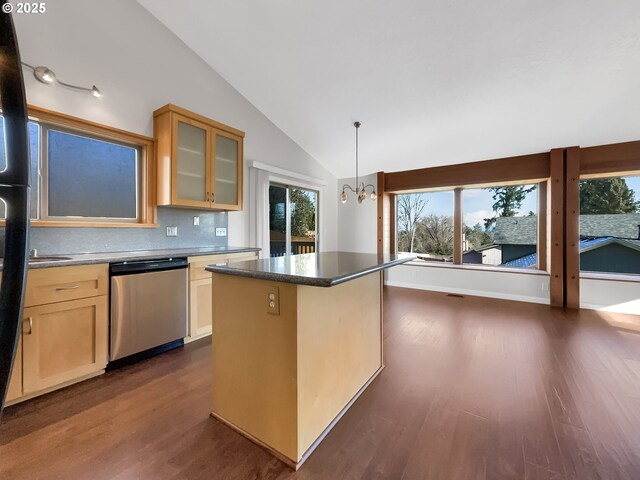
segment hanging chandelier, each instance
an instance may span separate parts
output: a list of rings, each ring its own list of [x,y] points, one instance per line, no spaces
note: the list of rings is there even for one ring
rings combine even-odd
[[[356,130],[355,137],[355,147],[356,145],[355,154],[356,166],[355,189],[348,184],[343,185],[342,192],[340,196],[340,199],[343,204],[347,202],[348,198],[346,190],[349,190],[356,194],[358,203],[362,203],[367,196],[367,188],[371,188],[370,198],[375,201],[377,199],[377,195],[374,185],[370,184],[365,185],[364,182],[359,182],[358,171],[358,130],[362,123],[356,121],[354,124]]]

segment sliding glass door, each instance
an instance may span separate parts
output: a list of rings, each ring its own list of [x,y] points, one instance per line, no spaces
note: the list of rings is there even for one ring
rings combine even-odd
[[[318,222],[318,192],[295,187],[271,183],[269,187],[269,216],[270,238],[270,256],[274,257],[316,252],[318,248],[317,226]]]

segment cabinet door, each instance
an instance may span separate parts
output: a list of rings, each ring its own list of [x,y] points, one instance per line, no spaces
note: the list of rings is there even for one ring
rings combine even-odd
[[[8,389],[6,400],[8,402],[22,396],[22,338],[20,338],[19,341],[13,368]]]
[[[240,210],[242,207],[241,201],[242,195],[242,138],[216,129],[212,129],[213,173],[213,195],[212,200],[214,208],[221,208],[229,210]]]
[[[108,322],[107,296],[93,297],[27,308],[24,311],[23,342],[23,389],[26,394],[49,388],[99,371],[105,368],[107,361],[107,335]]]
[[[211,129],[207,125],[177,114],[173,114],[172,139],[173,151],[172,156],[174,160],[172,164],[172,204],[197,207],[210,207],[211,201],[210,141]]]
[[[208,278],[196,280],[190,282],[190,335],[192,338],[211,333],[212,327],[212,281],[210,273]]]

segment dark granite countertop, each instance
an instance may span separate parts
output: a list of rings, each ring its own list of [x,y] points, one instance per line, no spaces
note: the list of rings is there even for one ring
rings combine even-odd
[[[291,283],[311,286],[330,287],[412,260],[412,258],[400,258],[395,255],[384,255],[342,252],[319,252],[321,253],[305,254],[239,262],[228,265],[211,265],[205,268],[212,272],[280,282]]]
[[[223,254],[260,251],[260,248],[230,246],[228,247],[202,247],[127,251],[115,252],[91,253],[51,255],[42,255],[43,259],[49,257],[56,257],[60,259],[55,260],[32,262],[29,263],[29,268],[46,268],[90,264],[109,263],[138,260],[159,259],[177,257],[187,257],[207,255]]]

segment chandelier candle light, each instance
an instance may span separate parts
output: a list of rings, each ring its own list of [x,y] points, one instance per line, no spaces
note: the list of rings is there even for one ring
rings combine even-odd
[[[367,196],[367,189],[371,187],[370,199],[375,201],[377,198],[377,194],[373,185],[369,184],[365,185],[364,182],[359,182],[358,171],[358,130],[362,123],[356,121],[354,124],[356,131],[356,146],[355,155],[356,165],[355,188],[352,187],[348,184],[343,185],[343,187],[340,199],[343,204],[347,202],[348,197],[346,191],[347,189],[356,194],[358,203],[361,203]]]

